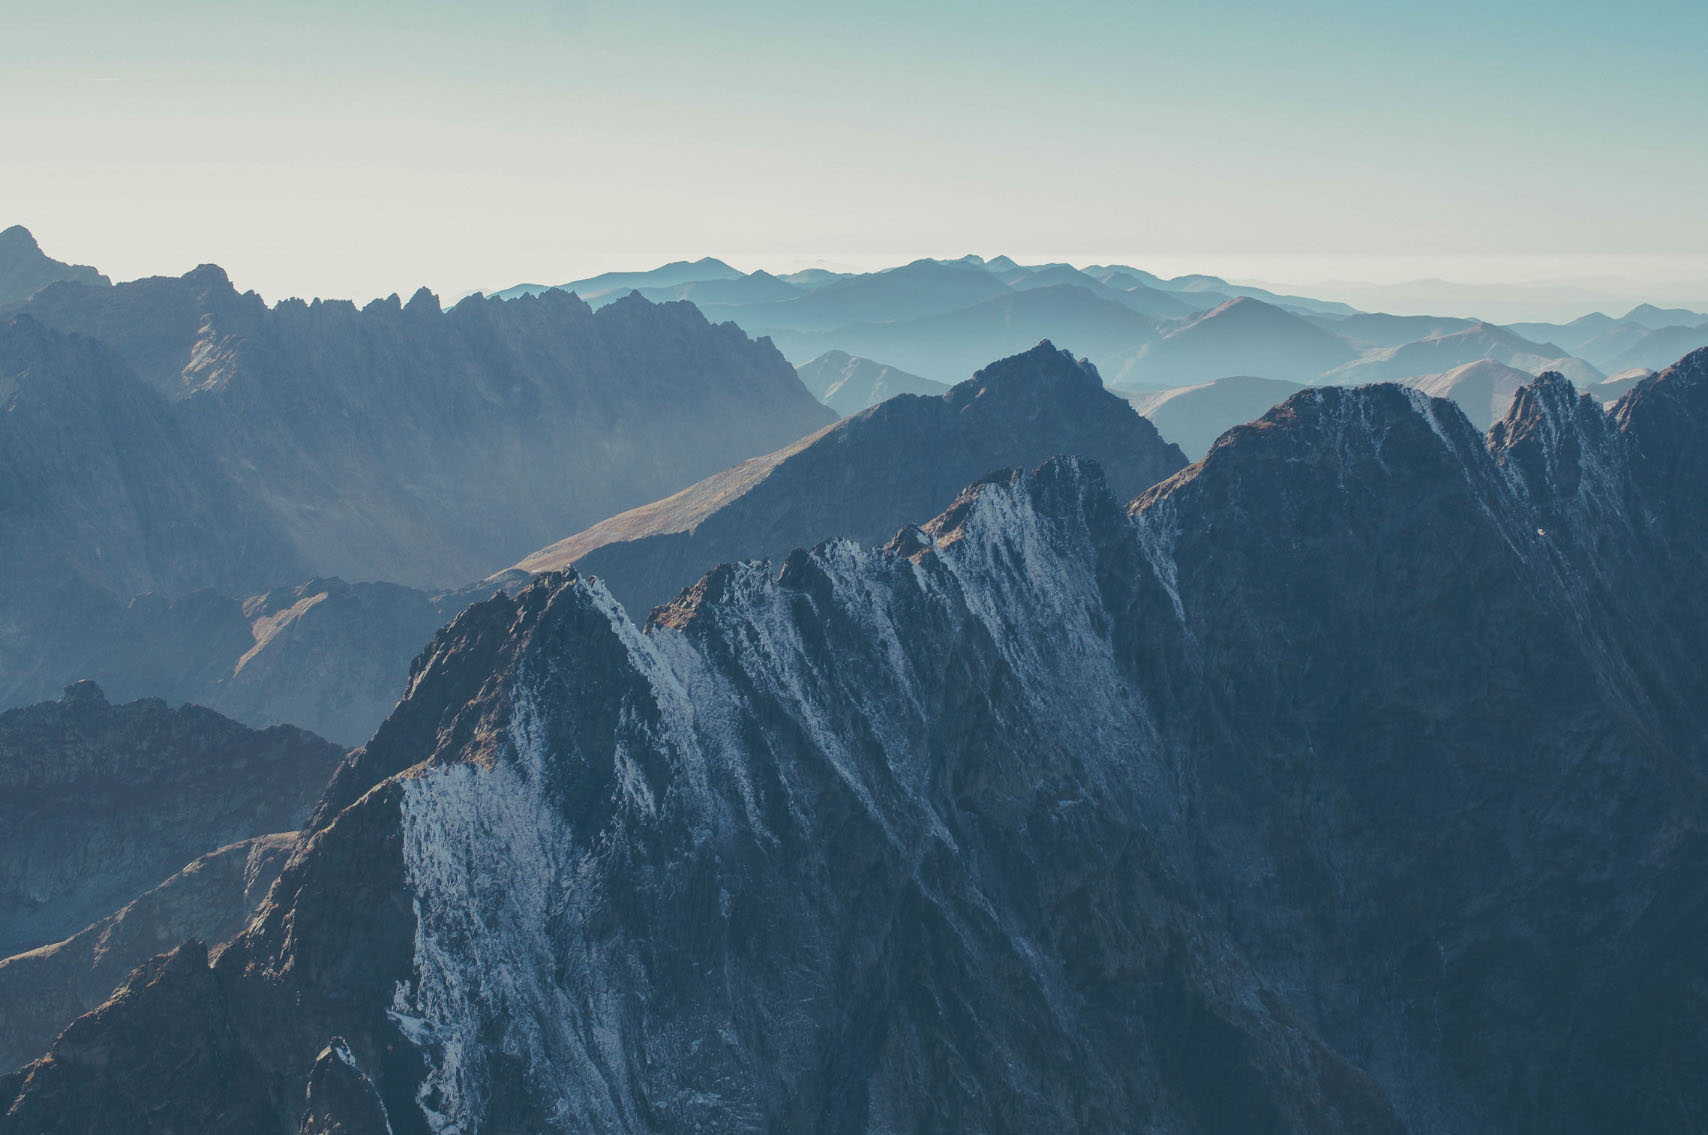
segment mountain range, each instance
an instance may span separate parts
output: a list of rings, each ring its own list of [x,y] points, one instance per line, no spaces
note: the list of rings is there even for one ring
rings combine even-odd
[[[511,302],[470,298],[445,312],[425,289],[404,304],[394,297],[366,305],[288,300],[269,307],[254,293],[238,294],[220,269],[204,266],[180,278],[146,279],[103,289],[61,284],[37,293],[23,309],[27,318],[56,332],[93,338],[118,356],[234,490],[242,493],[295,556],[287,569],[268,553],[247,577],[252,589],[318,574],[441,587],[480,577],[545,540],[789,441],[831,420],[779,355],[730,326],[709,325],[693,305],[624,300],[594,312],[568,293],[553,291]]]
[[[412,657],[448,617],[491,588],[463,597],[457,590],[548,542],[834,422],[776,351],[730,325],[709,325],[692,304],[622,300],[595,312],[563,291],[511,301],[471,298],[444,312],[429,292],[367,304],[288,300],[268,307],[255,293],[239,293],[216,266],[115,285],[64,280],[36,290],[0,319],[0,707],[39,701],[80,678],[98,678],[120,697],[154,696],[212,704],[254,725],[291,721],[355,743],[369,735],[399,694]],[[8,237],[0,275],[16,276],[23,244]]]
[[[1556,373],[1529,382],[1485,436],[1453,404],[1398,385],[1303,389],[1125,507],[1093,463],[1071,457],[978,479],[939,517],[874,549],[838,540],[789,556],[781,569],[724,565],[637,628],[599,581],[557,573],[469,608],[435,639],[393,715],[329,783],[295,851],[248,928],[215,953],[193,941],[137,970],[117,997],[67,1028],[44,1058],[0,1081],[1,1131],[101,1130],[145,1114],[158,1129],[386,1131],[813,1129],[1465,1132],[1687,1130],[1707,1102],[1708,1003],[1692,959],[1708,924],[1699,881],[1708,865],[1708,604],[1683,581],[1708,577],[1708,350],[1638,384],[1607,411]]]
[[[638,621],[724,560],[782,560],[794,550],[838,535],[873,544],[948,506],[965,483],[1009,462],[1033,463],[1066,452],[1099,460],[1116,490],[1130,497],[1186,465],[1184,456],[1120,398],[1106,391],[1094,367],[1045,341],[1026,352],[991,364],[938,397],[900,395],[766,456],[755,458],[664,499],[621,514],[530,555],[515,566],[532,574],[573,566],[596,576]]]
[[[1367,313],[1338,302],[1276,292],[1207,276],[1164,277],[1123,265],[1018,264],[1010,258],[966,256],[958,260],[922,260],[872,273],[742,274],[722,261],[677,262],[649,272],[612,273],[563,285],[599,307],[636,290],[652,301],[691,299],[712,318],[732,320],[754,336],[768,337],[798,366],[832,351],[862,357],[935,381],[956,382],[995,354],[1017,351],[1045,337],[1073,343],[1119,386],[1136,389],[1180,387],[1243,375],[1298,382],[1352,384],[1435,375],[1488,357],[1534,374],[1553,368],[1585,386],[1622,371],[1661,368],[1708,341],[1708,314],[1643,305],[1619,318],[1596,314],[1565,324],[1530,323],[1504,327],[1472,317]]]

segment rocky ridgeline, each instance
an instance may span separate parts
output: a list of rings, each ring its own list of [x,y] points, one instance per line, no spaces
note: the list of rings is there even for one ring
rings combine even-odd
[[[1105,390],[1095,367],[1046,341],[1028,351],[991,364],[939,396],[896,397],[767,456],[750,460],[670,497],[617,516],[530,556],[517,565],[525,570],[557,570],[573,564],[584,574],[597,575],[638,621],[720,562],[753,559],[781,560],[793,550],[839,535],[863,544],[881,542],[903,525],[929,517],[944,509],[967,483],[996,468],[1037,464],[1056,454],[1072,454],[1096,459],[1116,492],[1128,498],[1184,467],[1186,457],[1120,398]]]
[[[187,582],[244,595],[318,574],[434,588],[480,578],[552,539],[794,439],[832,420],[774,349],[729,325],[711,326],[690,303],[652,304],[637,297],[594,311],[561,291],[510,302],[471,297],[445,312],[425,289],[409,301],[264,303],[255,293],[239,294],[217,267],[203,266],[180,278],[153,278],[102,289],[62,284],[41,291],[0,332],[0,337],[78,334],[98,341],[129,370],[141,401],[211,460],[219,479],[259,514],[236,583],[210,577]],[[185,558],[214,533],[187,517],[176,534]],[[37,367],[13,379],[25,390],[66,379]],[[103,413],[109,400],[84,399],[83,416]],[[153,562],[133,566],[145,583]],[[289,556],[261,542],[264,535],[283,545]],[[98,433],[85,446],[104,450]],[[185,586],[172,576],[159,589]]]
[[[137,972],[121,995],[68,1028],[47,1057],[1,1082],[6,1132],[105,1130],[145,1114],[153,1130],[400,1131],[808,1129],[1300,1131],[1583,1131],[1686,1129],[1708,1101],[1708,1015],[1692,958],[1708,924],[1700,882],[1708,862],[1708,659],[1703,592],[1708,352],[1634,389],[1607,415],[1549,376],[1529,387],[1485,440],[1453,405],[1398,387],[1303,391],[1123,509],[1094,465],[1068,459],[981,480],[935,521],[874,550],[837,542],[793,554],[775,575],[752,564],[718,568],[639,631],[602,586],[566,573],[471,607],[424,654],[394,715],[334,779],[257,920],[213,961],[193,943]]]

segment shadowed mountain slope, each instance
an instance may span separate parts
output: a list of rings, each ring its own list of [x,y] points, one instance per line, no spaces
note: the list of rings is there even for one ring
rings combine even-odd
[[[28,315],[0,316],[0,643],[5,641],[22,612],[46,611],[61,618],[78,604],[74,593],[83,590],[112,596],[213,586],[243,592],[278,575],[305,574],[306,565],[277,516],[230,478],[207,439],[182,421],[165,399],[142,383],[113,351],[88,339],[56,333]],[[96,296],[119,292],[76,288]]]
[[[111,705],[93,682],[70,687],[60,700],[0,713],[0,920],[0,957],[59,940],[110,913],[202,854],[243,839],[297,827],[345,750],[299,729],[283,726],[255,732],[200,706],[173,709],[155,698]]]
[[[1452,404],[1396,386],[1303,390],[1123,510],[1090,464],[1066,459],[974,484],[938,519],[874,551],[840,541],[791,555],[779,574],[746,564],[719,568],[639,632],[599,584],[561,574],[469,609],[437,639],[397,711],[336,778],[256,922],[214,958],[192,943],[137,973],[123,994],[68,1028],[47,1058],[1,1081],[4,1132],[102,1130],[140,1111],[161,1129],[289,1130],[342,1066],[341,1121],[417,1131],[799,1129],[1365,1132],[1687,1130],[1707,1101],[1708,1004],[1693,949],[1707,930],[1708,604],[1681,580],[1708,567],[1708,352],[1634,388],[1608,415],[1555,374],[1528,385],[1485,439]]]
[[[584,573],[598,574],[636,618],[675,595],[720,561],[784,557],[791,549],[841,535],[871,544],[945,507],[968,481],[994,468],[1036,463],[1055,454],[1085,455],[1100,460],[1121,492],[1132,495],[1185,465],[1184,456],[1117,397],[1104,390],[1095,369],[1045,342],[1027,352],[992,364],[939,397],[903,396],[891,399],[783,450],[745,463],[664,500],[624,513],[536,553],[516,566],[526,571],[556,570],[574,562]]]
[[[170,404],[176,426],[216,463],[232,492],[258,504],[295,555],[259,586],[292,583],[314,573],[432,587],[479,578],[552,537],[680,487],[754,453],[767,452],[832,420],[778,353],[729,325],[712,326],[689,304],[654,305],[634,296],[595,312],[559,290],[510,302],[472,298],[445,312],[425,290],[403,305],[394,297],[359,310],[347,303],[286,301],[270,308],[252,293],[239,295],[217,268],[203,267],[181,278],[153,278],[103,290],[60,284],[36,295],[27,310],[43,323],[100,339]]]
[[[120,908],[66,939],[0,959],[0,1068],[11,1070],[40,1055],[75,1018],[107,1001],[135,968],[191,939],[223,944],[244,929],[294,848],[297,832],[258,836],[206,853]]]
[[[0,708],[37,702],[76,680],[93,679],[116,700],[151,697],[206,706],[255,728],[289,722],[349,746],[361,743],[385,717],[404,690],[411,661],[444,623],[465,607],[492,594],[492,583],[433,594],[388,583],[355,583],[319,578],[240,599],[203,589],[175,599],[151,593],[123,602],[66,588],[55,594],[60,607],[49,621],[12,634],[12,648],[0,656]]]

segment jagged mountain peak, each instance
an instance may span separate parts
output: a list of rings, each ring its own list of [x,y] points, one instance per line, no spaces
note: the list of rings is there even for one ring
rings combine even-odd
[[[1558,507],[1577,499],[1582,491],[1608,490],[1623,462],[1612,421],[1600,404],[1557,371],[1546,371],[1516,391],[1506,415],[1489,428],[1488,446],[1497,463],[1518,477],[1529,499],[1558,523]]]
[[[712,324],[694,304],[626,298],[595,311],[572,294],[554,291],[513,301],[470,297],[445,312],[428,292],[371,303],[282,301],[270,307],[254,292],[239,295],[217,266],[204,266],[180,277],[150,278],[101,289],[60,285],[34,295],[25,310],[48,327],[97,339],[121,357],[135,380],[166,401],[164,426],[192,438],[203,464],[224,466],[209,489],[241,501],[257,527],[297,548],[292,571],[252,551],[260,545],[199,526],[173,528],[157,561],[176,566],[218,539],[244,549],[242,595],[314,574],[442,588],[483,577],[553,538],[687,485],[756,452],[769,452],[834,420],[770,343],[751,340],[733,324]],[[122,544],[87,539],[91,559],[124,565],[133,578],[158,570]],[[104,481],[115,504],[157,503],[165,493],[136,494],[128,482]],[[150,461],[160,446],[126,440],[121,430],[113,443],[124,456]],[[227,588],[236,571],[205,572],[191,585]],[[591,444],[615,430],[625,439],[614,448]],[[99,420],[103,407],[90,404],[81,413]]]
[[[24,226],[15,224],[0,231],[0,255],[14,255],[20,252],[41,252],[40,246],[33,234]]]
[[[1353,387],[1311,387],[1297,392],[1251,423],[1228,430],[1212,447],[1205,462],[1287,460],[1306,453],[1342,457],[1354,453],[1388,459],[1403,439],[1408,447],[1424,442],[1426,450],[1444,444],[1454,455],[1481,448],[1481,437],[1455,402],[1390,382]]]
[[[871,545],[944,509],[967,482],[992,468],[1035,465],[1055,454],[1077,454],[1097,458],[1120,493],[1131,495],[1186,464],[1184,456],[1123,400],[1105,390],[1094,368],[1046,341],[1018,355],[993,363],[941,395],[901,395],[872,406],[774,453],[750,460],[673,495],[619,515],[540,550],[516,566],[536,572],[573,563],[608,580],[613,591],[637,617],[689,585],[718,561],[762,557],[781,559],[789,550],[841,534]]]
[[[1120,510],[1099,462],[1078,456],[1055,456],[1033,469],[1017,468],[995,471],[971,483],[945,511],[918,529],[942,547],[969,538],[993,538],[1017,509],[1059,522],[1082,523],[1107,530],[1119,520]]]
[[[952,407],[961,408],[980,398],[1019,395],[1052,397],[1057,391],[1076,390],[1103,390],[1103,382],[1095,366],[1085,359],[1076,359],[1070,351],[1057,348],[1047,338],[1029,350],[991,364],[979,370],[970,378],[956,385],[945,396]]]
[[[417,289],[403,309],[410,314],[433,315],[440,314],[443,310],[439,297],[424,285]]]
[[[25,300],[35,293],[59,283],[105,287],[110,284],[108,278],[90,266],[69,264],[50,258],[41,248],[34,235],[22,225],[13,225],[0,232],[0,306]]]
[[[1708,431],[1708,347],[1690,353],[1659,374],[1641,381],[1612,407],[1611,417],[1627,440],[1633,477],[1651,508],[1677,518],[1697,515],[1708,506],[1708,448],[1701,440]],[[1696,550],[1702,562],[1708,562],[1708,540]]]
[[[182,279],[192,287],[225,290],[235,290],[227,272],[220,265],[212,263],[203,263],[185,273]]]

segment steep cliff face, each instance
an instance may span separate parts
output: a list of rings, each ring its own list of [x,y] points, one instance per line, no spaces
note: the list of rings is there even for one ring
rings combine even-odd
[[[721,562],[759,558],[781,559],[791,551],[837,535],[872,544],[945,508],[966,483],[996,468],[1035,465],[1053,455],[1081,455],[1098,461],[1118,495],[1131,496],[1185,466],[1185,456],[1118,397],[1105,390],[1094,367],[1045,341],[1029,351],[991,364],[939,397],[896,397],[772,454],[745,462],[665,499],[617,516],[530,556],[517,566],[524,570],[557,570],[574,563],[583,574],[598,575],[637,620]]]
[[[110,913],[203,854],[245,838],[297,828],[345,750],[297,729],[283,726],[256,732],[198,706],[173,709],[157,699],[110,705],[93,682],[70,687],[60,701],[0,713],[0,930],[0,957],[59,940]]]
[[[1703,560],[1702,481],[1685,482],[1708,436],[1708,355],[1639,386],[1608,417],[1555,376],[1530,386],[1485,441],[1453,405],[1398,387],[1304,390],[1123,510],[1093,465],[1069,459],[975,483],[938,519],[875,550],[837,542],[791,555],[775,575],[752,564],[719,567],[639,631],[600,583],[562,574],[470,608],[424,654],[399,709],[336,776],[258,921],[208,966],[192,947],[158,963],[0,1090],[15,1097],[0,1131],[95,1130],[144,1101],[159,1131],[241,1115],[259,1131],[319,1122],[334,1074],[355,1123],[378,1101],[393,1131],[750,1130],[1574,1131],[1687,1129],[1708,1098],[1708,1012],[1693,952],[1708,923],[1699,881],[1708,863],[1702,589],[1680,582],[1660,603],[1643,589]]]
[[[730,325],[712,326],[689,304],[625,299],[596,312],[562,291],[507,302],[473,297],[446,311],[424,289],[406,304],[285,301],[269,308],[255,293],[239,294],[218,267],[204,266],[180,278],[147,279],[104,289],[59,284],[36,295],[26,309],[40,324],[101,340],[168,404],[176,426],[211,456],[234,491],[261,506],[306,571],[285,564],[238,595],[320,574],[442,588],[482,577],[543,543],[809,433],[835,418],[808,393],[780,354]]]

